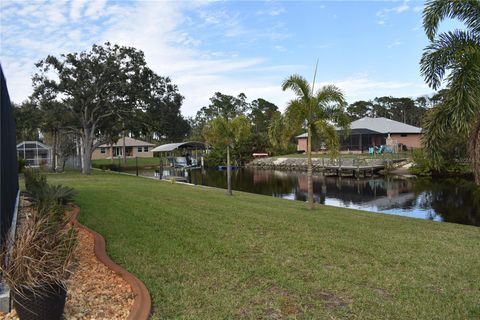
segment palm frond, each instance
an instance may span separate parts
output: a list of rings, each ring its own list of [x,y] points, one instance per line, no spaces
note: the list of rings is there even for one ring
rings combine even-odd
[[[442,141],[444,141],[451,128],[450,115],[445,105],[439,105],[428,112],[423,123],[423,130],[422,143],[428,156],[431,160],[434,167],[438,169],[439,166],[442,162],[442,152],[444,148]]]
[[[478,34],[480,33],[480,1],[476,0],[458,0],[454,1],[440,0],[428,0],[425,6],[423,14],[423,26],[428,37],[432,42],[438,30],[439,25],[441,21],[447,18],[458,19],[464,22],[467,28]]]
[[[340,89],[334,85],[326,85],[322,87],[317,91],[315,96],[319,105],[324,106],[328,106],[328,104],[333,103],[339,105],[345,105],[345,98],[343,93],[341,89]]]
[[[290,127],[294,128],[297,130],[304,127],[305,122],[309,117],[308,111],[303,101],[298,99],[289,101],[285,112],[285,119]]]
[[[468,31],[454,30],[456,31],[443,33],[428,46],[425,49],[420,62],[421,68],[421,73],[428,85],[434,89],[438,89],[441,85],[447,70],[451,68],[462,64],[462,61],[472,61],[471,57],[477,55],[480,48],[480,42],[479,37]]]
[[[311,95],[311,89],[309,84],[307,80],[302,76],[295,74],[289,77],[283,81],[282,86],[282,90],[285,91],[289,89],[293,91],[297,96],[298,97],[302,99],[308,99]]]
[[[331,156],[337,155],[339,148],[339,138],[335,126],[329,123],[325,120],[319,120],[314,123],[314,132],[318,137],[324,141],[327,147],[330,152]]]

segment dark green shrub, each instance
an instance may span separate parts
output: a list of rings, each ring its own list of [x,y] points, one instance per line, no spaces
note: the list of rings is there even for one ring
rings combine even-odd
[[[75,190],[71,188],[60,185],[50,185],[45,183],[36,186],[30,189],[27,193],[37,202],[39,206],[52,202],[55,202],[61,205],[64,205],[72,201],[75,194]]]
[[[414,163],[410,169],[411,173],[416,175],[423,176],[459,176],[468,175],[472,172],[470,164],[463,159],[454,158],[449,160],[450,161],[445,160],[441,162],[439,166],[435,168],[432,162],[428,157],[425,152],[421,149],[412,150],[412,158]]]
[[[25,159],[21,158],[18,158],[18,173],[20,173],[24,172],[26,164],[26,163]]]
[[[41,188],[47,185],[47,181],[45,176],[41,175],[39,171],[32,168],[26,168],[24,171],[24,177],[25,185],[27,192],[29,192],[34,189],[37,188]]]

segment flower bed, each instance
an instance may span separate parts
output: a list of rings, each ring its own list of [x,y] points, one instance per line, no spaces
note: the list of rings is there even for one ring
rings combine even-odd
[[[72,276],[68,282],[67,300],[65,305],[64,320],[117,319],[125,319],[129,316],[134,300],[134,295],[130,286],[122,277],[107,267],[96,258],[94,252],[94,236],[82,228],[78,228],[78,244],[75,250],[75,264]],[[6,315],[0,315],[0,319],[10,320],[17,319],[16,312],[13,311]],[[22,198],[21,205],[21,211],[28,212],[31,208],[29,202]]]

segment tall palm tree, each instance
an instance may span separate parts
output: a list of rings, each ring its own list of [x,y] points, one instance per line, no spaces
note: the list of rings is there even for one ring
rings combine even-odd
[[[327,85],[314,92],[314,84],[311,86],[305,78],[299,75],[292,75],[283,81],[282,88],[284,91],[289,89],[293,91],[297,97],[288,103],[285,115],[290,127],[298,129],[302,128],[307,130],[308,135],[307,140],[307,173],[308,195],[309,209],[314,209],[312,171],[312,160],[311,156],[312,146],[312,135],[315,134],[325,141],[332,153],[339,149],[338,136],[334,125],[336,124],[342,127],[345,133],[349,128],[349,119],[344,110],[346,103],[342,91],[333,85]]]
[[[423,24],[430,43],[425,49],[421,59],[421,73],[430,87],[437,90],[444,84],[446,89],[442,95],[442,102],[428,113],[424,126],[425,133],[423,141],[426,150],[437,167],[442,161],[443,142],[445,135],[454,134],[469,137],[469,153],[477,185],[480,184],[480,0],[449,1],[445,0],[429,0],[426,4],[423,14]],[[457,19],[464,23],[466,29],[437,33],[440,22],[446,18]]]

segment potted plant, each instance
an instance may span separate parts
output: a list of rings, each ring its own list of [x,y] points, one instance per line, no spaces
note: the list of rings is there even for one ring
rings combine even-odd
[[[51,186],[42,182],[43,187],[38,188],[35,208],[34,212],[28,215],[19,213],[19,223],[15,239],[8,238],[0,256],[0,269],[3,278],[7,283],[11,290],[14,306],[20,319],[25,320],[33,319],[40,320],[62,320],[66,296],[66,283],[69,277],[74,248],[76,243],[76,232],[63,215],[64,209],[60,201],[54,199],[50,196],[44,197],[51,193],[42,189],[51,190]]]
[[[62,319],[66,296],[66,282],[70,273],[69,268],[71,264],[76,238],[74,229],[59,221],[53,221],[47,217],[34,217],[23,220],[18,230],[15,242],[10,241],[10,249],[3,252],[1,270],[3,277],[11,289],[13,300],[13,304],[21,320],[34,319],[39,320],[43,319],[48,320]]]

